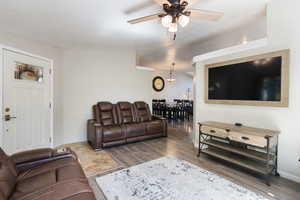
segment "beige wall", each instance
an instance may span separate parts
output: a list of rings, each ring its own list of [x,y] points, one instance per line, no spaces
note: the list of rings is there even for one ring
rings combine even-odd
[[[197,122],[211,120],[232,123],[238,122],[252,126],[280,130],[281,132],[279,139],[279,170],[282,176],[300,182],[300,165],[299,161],[300,155],[300,147],[299,143],[300,139],[300,129],[298,123],[300,108],[300,84],[299,80],[300,68],[300,37],[300,28],[296,25],[300,16],[298,10],[300,2],[292,0],[283,1],[275,0],[269,2],[267,20],[268,28],[268,45],[264,47],[237,53],[228,52],[227,56],[223,56],[197,63],[196,68],[196,75],[194,80],[195,92],[195,114],[196,112],[194,124],[195,128]],[[290,62],[290,100],[288,108],[264,107],[205,104],[204,101],[204,65],[221,61],[250,56],[283,49],[291,49]],[[197,131],[195,131],[195,138],[199,137]]]
[[[102,49],[77,49],[64,51],[63,56],[63,79],[62,83],[63,89],[63,139],[62,143],[68,143],[86,140],[86,121],[92,117],[92,106],[99,101],[112,101],[110,102],[127,101],[131,102],[138,101],[145,101],[151,104],[152,94],[152,71],[136,70],[136,56],[135,51],[131,49],[104,48]]]
[[[152,71],[136,70],[136,55],[134,50],[130,49],[105,48],[101,49],[82,49],[64,50],[41,43],[24,39],[10,34],[0,34],[0,44],[1,44],[54,60],[54,146],[66,143],[86,140],[86,120],[92,117],[92,112],[91,107],[98,101],[109,101],[113,102],[122,101],[128,101],[132,102],[140,100],[151,103],[152,95]]]

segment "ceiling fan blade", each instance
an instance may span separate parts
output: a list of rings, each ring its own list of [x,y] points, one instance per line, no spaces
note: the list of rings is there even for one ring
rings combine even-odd
[[[154,0],[155,2],[161,5],[165,4],[169,4],[170,5],[175,2],[179,0]],[[185,1],[188,3],[188,6],[192,5],[198,2],[199,0],[181,0],[180,3],[184,2]]]
[[[188,3],[188,7],[189,7],[194,4],[198,2],[199,2],[199,0],[181,0],[181,4],[183,1],[186,1]]]
[[[191,11],[190,17],[195,18],[207,20],[217,21],[218,20],[225,14],[221,12],[211,11],[204,10],[198,9],[189,9],[190,13]]]
[[[167,0],[152,0],[155,2],[160,5],[167,4],[171,5],[171,3]]]
[[[148,0],[148,1],[141,3],[137,5],[126,10],[125,9],[125,14],[131,14],[135,12],[137,12],[141,10],[145,9],[154,5],[156,5],[154,1],[152,0]]]
[[[143,17],[135,19],[128,21],[128,23],[133,24],[134,24],[147,21],[156,19],[160,18],[164,16],[166,16],[166,14],[164,13],[158,13],[160,14],[156,14]]]

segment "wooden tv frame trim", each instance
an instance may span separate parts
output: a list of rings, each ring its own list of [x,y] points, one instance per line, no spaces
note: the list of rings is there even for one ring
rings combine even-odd
[[[205,65],[205,103],[208,104],[220,104],[239,105],[258,106],[281,107],[288,107],[289,103],[289,52],[291,52],[288,49],[284,50],[254,56],[238,59],[236,59],[228,61]],[[266,58],[278,57],[279,56],[283,57],[282,58],[281,79],[281,101],[258,101],[236,100],[212,100],[208,99],[208,85],[209,87],[208,78],[208,73],[210,68],[221,67],[234,64],[247,62]]]

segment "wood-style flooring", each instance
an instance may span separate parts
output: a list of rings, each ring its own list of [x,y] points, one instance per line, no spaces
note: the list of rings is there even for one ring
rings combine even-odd
[[[183,122],[179,123],[169,122],[169,136],[166,138],[161,138],[115,147],[110,148],[105,150],[121,162],[127,167],[128,167],[142,163],[168,155],[172,155],[185,160],[217,174],[245,187],[268,196],[270,199],[287,200],[300,200],[300,184],[288,180],[280,177],[273,177],[271,181],[271,185],[269,188],[265,183],[263,178],[245,170],[237,167],[228,163],[213,159],[213,158],[203,155],[199,159],[197,156],[197,149],[194,148],[191,139],[191,135],[192,127],[191,122]]]

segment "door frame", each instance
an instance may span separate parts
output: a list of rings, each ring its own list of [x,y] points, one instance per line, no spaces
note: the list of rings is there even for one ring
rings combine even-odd
[[[4,62],[3,58],[5,50],[24,55],[43,60],[50,63],[50,69],[51,71],[49,79],[50,83],[50,87],[49,102],[51,104],[50,115],[50,126],[51,148],[55,147],[54,146],[53,136],[54,134],[54,125],[53,127],[54,121],[54,84],[53,79],[54,75],[53,64],[53,60],[44,57],[29,53],[25,51],[21,50],[15,48],[0,44],[0,84],[1,82],[0,91],[0,120],[1,118],[0,127],[0,147],[2,147],[3,137],[4,129],[3,131],[4,126],[3,115],[3,98],[4,76],[4,71],[3,73],[4,65],[3,61]]]

